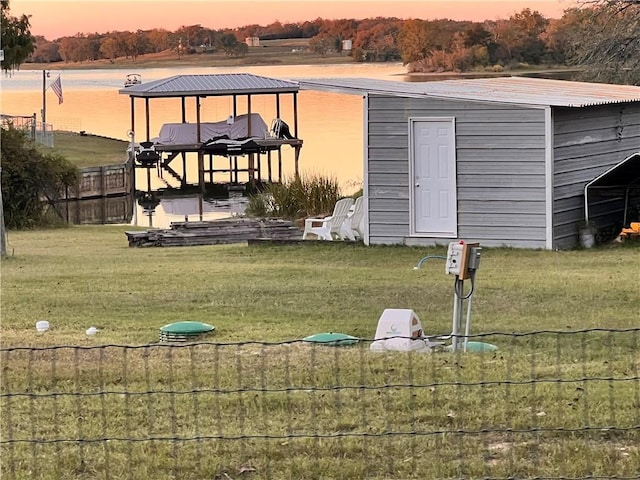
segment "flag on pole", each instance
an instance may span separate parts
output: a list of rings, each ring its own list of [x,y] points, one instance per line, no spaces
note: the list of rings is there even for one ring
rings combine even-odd
[[[60,74],[55,81],[51,84],[51,87],[54,92],[57,96],[59,101],[59,105],[63,103],[63,95],[62,90],[61,79]]]

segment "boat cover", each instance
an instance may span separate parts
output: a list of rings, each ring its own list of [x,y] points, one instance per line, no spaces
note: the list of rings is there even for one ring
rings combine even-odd
[[[166,123],[160,128],[159,136],[150,140],[157,145],[193,145],[209,139],[226,136],[230,139],[240,139],[249,137],[264,138],[268,137],[268,127],[260,115],[254,112],[250,116],[247,114],[240,115],[235,118],[231,117],[227,120],[216,122],[204,122],[200,123],[200,141],[198,141],[197,128],[197,124],[191,123]]]

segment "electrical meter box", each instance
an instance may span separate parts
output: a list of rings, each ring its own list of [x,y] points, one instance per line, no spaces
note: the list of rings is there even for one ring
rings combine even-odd
[[[462,258],[463,254],[464,244],[453,242],[449,244],[447,254],[445,269],[445,273],[450,274],[456,275],[460,275],[460,269],[462,262]]]
[[[459,242],[451,242],[448,247],[445,269],[445,273],[455,275],[461,280],[465,280],[471,278],[471,270],[476,270],[478,265],[479,247],[479,243],[468,243],[461,241]]]

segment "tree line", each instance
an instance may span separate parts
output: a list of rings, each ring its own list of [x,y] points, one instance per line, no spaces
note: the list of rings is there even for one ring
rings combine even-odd
[[[586,2],[579,8],[568,8],[560,19],[548,19],[537,11],[526,8],[506,19],[477,22],[442,19],[433,20],[388,18],[348,19],[322,19],[293,23],[275,22],[265,26],[253,24],[233,29],[211,29],[200,25],[184,26],[173,32],[161,28],[148,30],[83,33],[49,40],[41,36],[31,37],[32,45],[25,62],[44,63],[64,62],[68,63],[125,58],[134,60],[141,55],[173,50],[178,56],[206,52],[221,52],[230,57],[247,55],[249,49],[244,42],[246,37],[258,37],[263,40],[308,38],[308,50],[318,54],[348,54],[357,62],[402,61],[410,72],[461,72],[485,69],[496,70],[527,65],[563,65],[578,66],[585,71],[583,79],[613,83],[640,84],[640,0],[595,0]],[[3,7],[3,46],[12,44],[5,40],[5,24],[9,25],[13,18],[13,27],[23,33],[28,30],[28,15],[17,19],[8,15],[8,0],[1,0]],[[19,55],[30,49],[28,45],[16,45]],[[344,40],[350,41],[352,48],[343,53]],[[7,71],[8,62],[2,66]]]

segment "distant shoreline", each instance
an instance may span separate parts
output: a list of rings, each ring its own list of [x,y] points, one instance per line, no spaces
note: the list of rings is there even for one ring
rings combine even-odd
[[[274,52],[274,48],[257,48],[251,50],[245,57],[229,58],[221,54],[193,54],[180,57],[173,51],[167,51],[139,56],[136,60],[120,58],[113,60],[97,60],[92,62],[24,63],[21,67],[36,70],[127,70],[134,71],[156,68],[237,68],[270,67],[334,65],[364,65],[355,61],[348,55],[333,54],[324,56],[313,54],[291,54],[290,50]],[[579,71],[562,65],[537,65],[530,68],[506,69],[501,71],[437,72],[402,72],[394,75],[415,79],[420,77],[449,79],[471,77],[488,77],[518,75],[539,75],[563,78]],[[392,62],[366,62],[365,64],[377,65],[394,64],[402,65],[399,61]]]
[[[175,62],[169,60],[163,61],[155,61],[128,63],[121,62],[112,64],[100,61],[85,63],[55,63],[51,64],[35,63],[26,63],[22,65],[23,68],[33,70],[90,70],[94,69],[117,70],[132,72],[158,68],[222,68],[237,67],[241,69],[245,67],[307,66],[327,65],[347,65],[356,63],[342,61],[333,63],[328,61],[315,63],[269,63],[215,64],[208,62],[187,61]],[[458,72],[453,71],[433,72],[401,72],[390,75],[396,77],[407,77],[415,80],[421,78],[440,78],[444,80],[460,78],[478,78],[516,76],[539,76],[545,78],[561,78],[565,79],[581,70],[564,66],[536,66],[536,68],[526,69],[512,69],[500,71],[480,71]],[[371,65],[379,65],[385,63],[378,62]]]
[[[116,69],[133,71],[154,68],[178,68],[237,67],[319,65],[355,64],[351,56],[336,54],[324,56],[313,54],[292,54],[290,50],[286,51],[272,51],[266,56],[264,50],[258,49],[243,57],[227,57],[221,53],[211,54],[192,54],[179,57],[172,51],[167,51],[151,54],[142,55],[134,61],[130,58],[120,58],[112,60],[103,59],[89,62],[24,63],[22,67],[38,70],[56,70],[71,69],[75,70],[92,69]]]

